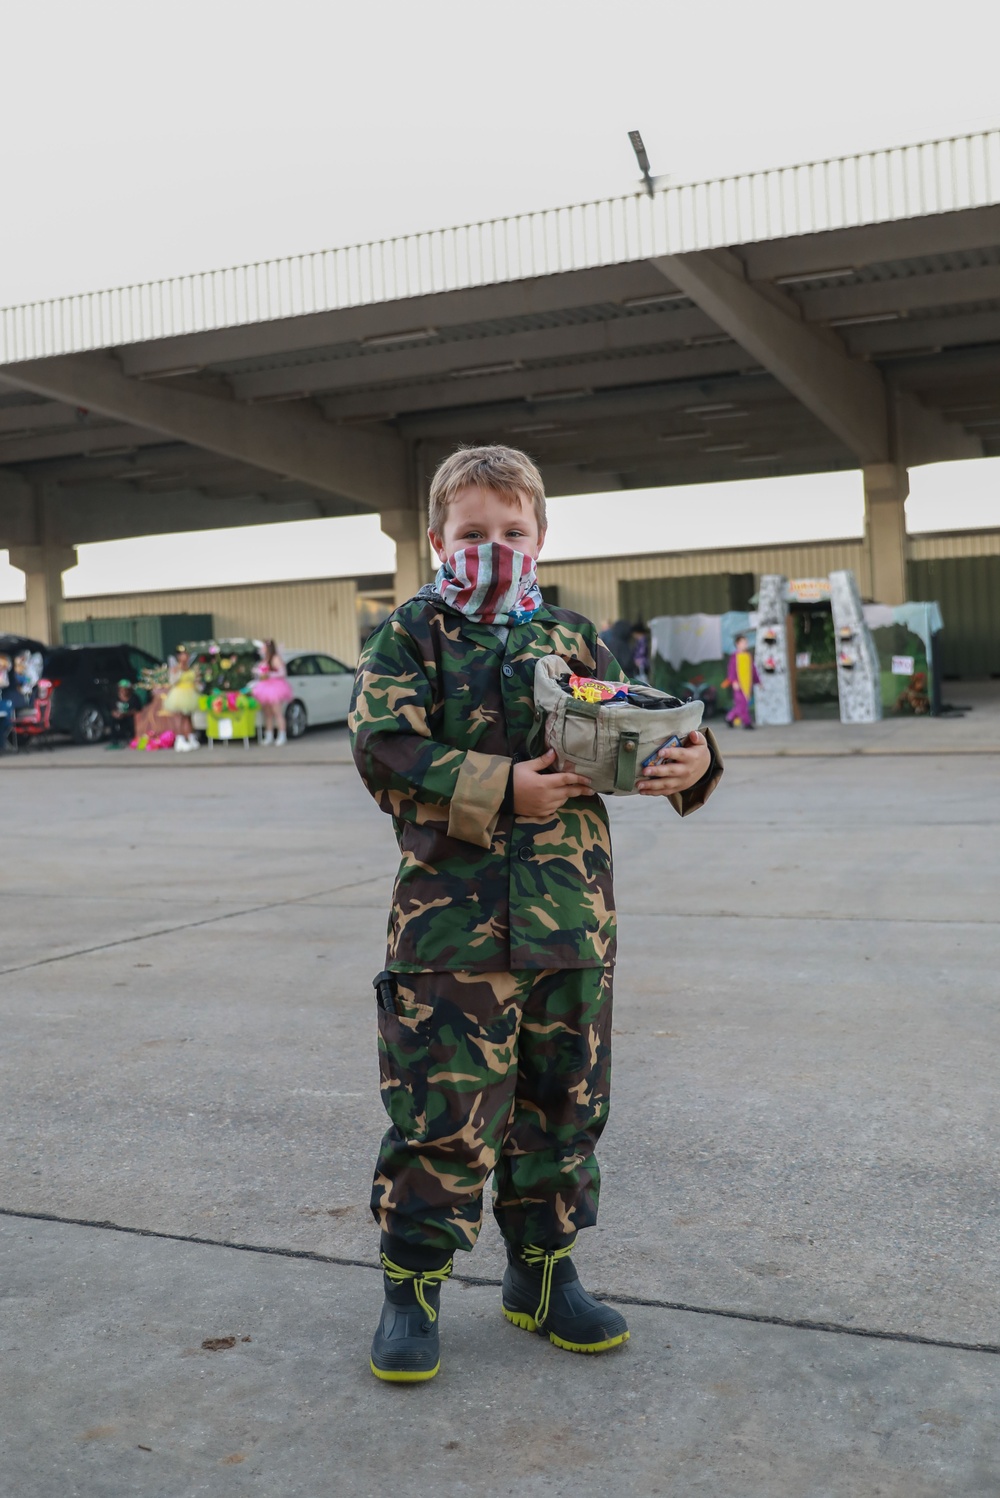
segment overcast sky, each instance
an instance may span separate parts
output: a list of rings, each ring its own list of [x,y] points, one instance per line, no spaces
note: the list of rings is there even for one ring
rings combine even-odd
[[[711,5],[654,0],[381,1],[378,6],[297,0],[0,0],[5,67],[0,99],[0,180],[3,184],[0,306],[626,191],[637,175],[625,132],[641,128],[656,172],[681,180],[992,127],[999,123],[995,0],[956,0],[940,11],[898,0],[842,0],[832,8],[789,0],[714,0]],[[615,506],[632,539],[620,551],[744,541],[748,511],[780,517],[790,501],[776,489],[773,500],[648,497]],[[939,493],[918,528],[1000,523],[1000,486],[966,464],[937,475]],[[806,507],[819,533],[845,534],[844,514],[860,515],[859,481],[844,477],[795,481],[794,512]],[[75,581],[120,571],[127,555],[138,586],[184,584],[169,546],[143,561],[131,542],[131,553],[86,547]],[[325,522],[330,571],[365,571],[380,548],[363,524]],[[260,573],[267,564],[259,535],[239,532],[209,567],[218,583]],[[606,509],[580,505],[577,510],[564,555],[608,549]],[[281,564],[316,575],[316,535],[303,523]],[[0,564],[0,598],[16,593],[16,581]]]

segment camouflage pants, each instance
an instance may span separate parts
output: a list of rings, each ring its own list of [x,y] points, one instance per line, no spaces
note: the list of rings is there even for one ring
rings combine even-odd
[[[478,974],[455,972],[396,974],[396,1014],[378,1010],[381,1093],[392,1124],[383,1139],[373,1183],[372,1210],[383,1230],[397,1238],[447,1251],[473,1248],[482,1222],[482,1193],[492,1171],[494,1178],[493,1210],[504,1237],[511,1243],[564,1243],[597,1219],[600,1174],[593,1151],[607,1120],[609,1103],[612,968]]]

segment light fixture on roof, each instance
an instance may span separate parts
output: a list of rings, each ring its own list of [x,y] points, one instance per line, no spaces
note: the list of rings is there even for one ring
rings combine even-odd
[[[788,274],[775,278],[773,284],[780,286],[804,284],[845,278],[855,274],[855,267],[849,266],[838,268]]]
[[[848,327],[896,321],[904,315],[898,311],[889,311],[880,313],[862,314],[831,319],[828,325],[832,327]]]
[[[717,453],[732,452],[744,450],[750,445],[745,442],[736,442],[732,443],[726,443],[709,445],[700,449],[704,453]]]
[[[371,335],[361,340],[362,346],[366,348],[370,348],[426,341],[437,336],[437,329],[430,327],[405,330],[393,332]]]
[[[515,360],[454,369],[449,372],[452,379],[471,378],[514,372],[522,367],[521,362]]]
[[[560,430],[560,423],[543,421],[517,425],[507,427],[507,431],[513,434],[536,434],[546,432],[554,432]]]
[[[593,391],[589,388],[572,388],[535,394],[529,397],[534,403],[580,399],[592,395]]]
[[[713,402],[694,405],[683,408],[685,414],[713,415],[718,413],[734,411],[737,409],[734,402]]]
[[[136,377],[140,381],[176,378],[200,373],[204,366],[199,364],[188,364],[165,368],[139,372]]]
[[[628,308],[650,306],[676,302],[688,299],[687,294],[681,291],[667,291],[660,293],[655,293],[625,298],[620,305]]]
[[[641,172],[645,191],[650,197],[654,197],[655,192],[669,181],[669,177],[663,176],[653,177],[647,153],[639,130],[632,130],[627,133]]]
[[[675,443],[684,441],[697,440],[709,435],[706,429],[661,434],[658,439],[661,443]]]
[[[768,463],[777,461],[779,456],[776,452],[768,452],[766,453],[749,453],[737,460],[742,463]]]

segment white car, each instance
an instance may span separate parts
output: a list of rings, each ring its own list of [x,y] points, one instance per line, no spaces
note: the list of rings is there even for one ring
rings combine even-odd
[[[303,652],[289,655],[286,664],[289,683],[294,696],[286,708],[286,726],[289,739],[299,738],[309,726],[347,722],[355,675],[354,668],[323,652]]]

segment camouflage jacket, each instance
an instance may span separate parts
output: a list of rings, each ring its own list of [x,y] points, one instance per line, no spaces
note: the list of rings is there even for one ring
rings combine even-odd
[[[349,724],[355,760],[365,784],[381,808],[392,816],[401,857],[389,919],[387,966],[405,972],[460,970],[475,972],[596,967],[614,960],[615,926],[608,811],[598,796],[574,798],[548,820],[539,822],[513,814],[508,786],[513,763],[537,753],[530,739],[535,725],[533,682],[535,659],[550,652],[563,657],[582,673],[620,681],[625,679],[591,623],[572,612],[543,605],[526,624],[512,625],[504,638],[488,625],[474,623],[425,591],[397,609],[368,639],[359,663]],[[703,782],[670,800],[682,816],[703,804],[722,771],[713,740],[713,763]]]

